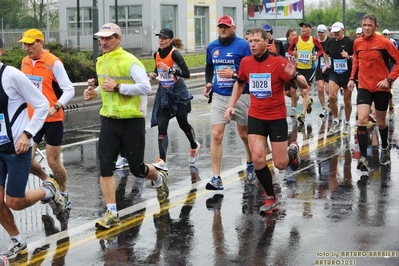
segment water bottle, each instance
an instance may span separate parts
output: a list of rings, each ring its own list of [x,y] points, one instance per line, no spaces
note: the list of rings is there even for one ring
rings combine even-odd
[[[9,261],[6,256],[1,255],[0,258],[0,266],[9,266]]]

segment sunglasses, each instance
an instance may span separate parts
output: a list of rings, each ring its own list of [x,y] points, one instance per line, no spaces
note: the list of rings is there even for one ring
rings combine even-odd
[[[385,34],[382,35],[387,36],[389,35],[385,33]]]

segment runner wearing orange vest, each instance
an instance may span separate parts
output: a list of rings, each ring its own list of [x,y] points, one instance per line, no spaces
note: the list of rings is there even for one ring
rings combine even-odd
[[[44,41],[44,36],[42,32],[36,29],[31,29],[24,32],[23,38],[19,42],[24,44],[24,48],[27,55],[22,61],[21,70],[42,93],[48,99],[50,106],[46,120],[43,126],[33,138],[34,142],[32,149],[32,159],[30,172],[44,181],[50,177],[42,168],[40,164],[34,159],[37,148],[45,136],[46,144],[46,156],[48,164],[52,171],[55,179],[59,185],[59,189],[62,194],[65,208],[57,215],[57,219],[60,221],[62,226],[68,222],[71,205],[68,192],[66,188],[66,182],[67,178],[66,171],[61,162],[60,155],[64,129],[63,120],[64,116],[63,109],[67,103],[71,100],[74,95],[75,91],[73,86],[60,59],[55,56],[48,51],[43,49]]]
[[[280,55],[283,56],[284,56],[285,52],[284,50],[283,43],[279,40],[274,40],[272,34],[273,36],[273,27],[269,24],[265,24],[263,27],[263,29],[267,32],[268,42],[268,43],[267,47],[269,51]]]

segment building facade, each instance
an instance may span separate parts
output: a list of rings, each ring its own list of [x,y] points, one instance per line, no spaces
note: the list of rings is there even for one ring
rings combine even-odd
[[[66,45],[91,50],[96,43],[93,39],[93,5],[97,3],[98,13],[98,21],[99,27],[108,22],[116,22],[121,28],[123,35],[122,47],[134,50],[142,55],[151,54],[158,49],[158,38],[154,35],[165,27],[173,29],[176,37],[181,39],[185,46],[182,52],[195,52],[204,51],[208,43],[218,37],[217,28],[217,19],[224,14],[230,15],[236,23],[238,36],[242,36],[243,28],[243,7],[242,0],[126,0],[117,0],[117,13],[115,6],[115,0],[79,0],[79,7],[80,27],[78,27],[77,1],[59,1],[59,7],[60,41]]]

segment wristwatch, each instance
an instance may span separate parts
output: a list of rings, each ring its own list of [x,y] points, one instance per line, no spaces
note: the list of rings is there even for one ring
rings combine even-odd
[[[60,110],[60,106],[56,104],[54,104],[54,107],[57,112]]]
[[[392,81],[393,80],[389,77],[385,78],[387,79],[387,81],[391,83]]]
[[[116,85],[113,90],[115,92],[119,92],[119,84],[116,84]]]
[[[22,132],[29,138],[27,139],[31,139],[33,137],[31,133],[25,130]]]

